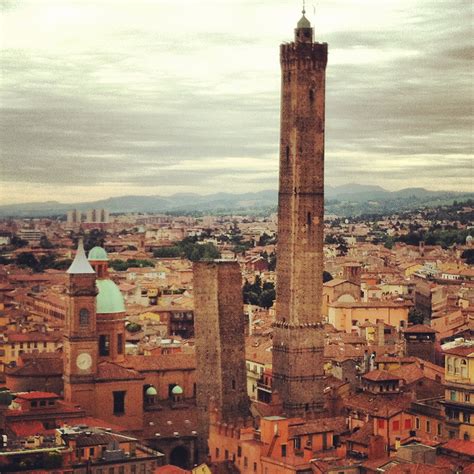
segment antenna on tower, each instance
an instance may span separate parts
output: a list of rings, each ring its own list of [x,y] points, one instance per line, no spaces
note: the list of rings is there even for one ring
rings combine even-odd
[[[306,12],[305,7],[305,0],[303,0],[302,3],[303,3],[302,12],[303,16]]]

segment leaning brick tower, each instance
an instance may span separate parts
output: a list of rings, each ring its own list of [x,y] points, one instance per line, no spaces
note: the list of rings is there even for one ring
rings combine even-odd
[[[273,355],[273,389],[277,390],[282,401],[284,413],[289,416],[300,416],[321,411],[323,407],[323,349],[324,337],[321,321],[323,258],[324,200],[325,73],[327,61],[327,44],[313,41],[313,28],[304,14],[296,26],[294,42],[280,45],[280,56],[282,75],[281,98],[280,174],[279,183],[276,320],[274,324]]]

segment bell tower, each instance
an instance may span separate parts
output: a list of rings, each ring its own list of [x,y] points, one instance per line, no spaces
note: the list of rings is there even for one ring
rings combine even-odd
[[[303,15],[296,26],[294,42],[280,45],[280,58],[282,74],[281,93],[280,175],[279,182],[276,319],[274,326],[273,353],[273,383],[283,403],[283,412],[289,416],[299,416],[320,411],[323,407],[323,351],[324,337],[321,318],[322,300],[324,207],[324,145],[325,113],[325,75],[327,60],[327,44],[315,42],[313,29],[303,10]]]
[[[68,276],[68,305],[63,342],[65,359],[64,370],[64,397],[66,401],[80,404],[85,408],[89,408],[94,402],[94,380],[97,370],[98,346],[96,332],[96,273],[87,260],[84,250],[82,241],[80,240],[75,258],[67,272]]]

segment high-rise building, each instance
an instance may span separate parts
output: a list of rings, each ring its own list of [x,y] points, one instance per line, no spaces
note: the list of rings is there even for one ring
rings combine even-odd
[[[315,42],[313,38],[313,29],[304,12],[297,25],[294,42],[281,45],[280,56],[282,75],[281,105],[280,170],[279,186],[276,319],[274,326],[273,361],[273,385],[283,403],[283,412],[289,416],[321,411],[323,404],[323,345],[324,337],[321,321],[323,256],[324,199],[325,72],[327,61],[327,44]]]

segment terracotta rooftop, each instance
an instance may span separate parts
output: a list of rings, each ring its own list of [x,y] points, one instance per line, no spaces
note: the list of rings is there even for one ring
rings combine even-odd
[[[399,394],[389,395],[385,394],[381,395],[376,395],[365,392],[353,394],[344,400],[344,406],[353,409],[362,411],[377,417],[390,417],[411,406],[412,398],[404,394]]]
[[[96,380],[100,381],[101,380],[105,381],[114,380],[136,380],[143,379],[143,376],[138,372],[134,370],[123,367],[113,362],[105,361],[97,364],[97,375]]]
[[[464,357],[468,357],[469,356],[474,355],[474,345],[463,345],[465,346],[460,346],[442,351],[446,354],[456,355]]]
[[[436,333],[437,331],[431,327],[427,325],[419,324],[411,326],[410,326],[405,329],[403,333]]]
[[[474,442],[458,439],[452,439],[442,445],[442,448],[457,453],[465,455],[474,456]]]
[[[23,366],[11,368],[6,367],[5,372],[7,376],[30,377],[63,376],[63,360],[60,358],[39,358],[37,359],[31,359],[25,362]]]
[[[401,379],[401,378],[393,373],[385,370],[374,370],[362,376],[363,379],[376,382],[399,380]]]
[[[369,437],[374,434],[373,431],[373,424],[370,420],[358,430],[353,433],[346,441],[351,441],[355,443],[365,445],[363,446],[368,446],[369,442]]]
[[[289,427],[289,439],[299,436],[327,432],[333,432],[338,435],[347,431],[346,421],[346,417],[333,417],[331,418],[323,418],[305,422],[299,425]]]
[[[438,466],[430,464],[412,463],[407,463],[403,462],[389,468],[388,470],[384,470],[383,472],[393,474],[452,474],[453,472],[450,467]]]
[[[57,394],[50,392],[46,392],[35,391],[31,392],[21,392],[16,394],[16,397],[22,399],[28,400],[47,399],[56,399],[61,398]]]
[[[140,355],[134,356],[128,356],[124,364],[127,367],[133,368],[139,372],[154,371],[179,370],[195,370],[196,366],[196,358],[194,353],[175,353],[173,354],[162,354],[158,356],[144,356]]]

